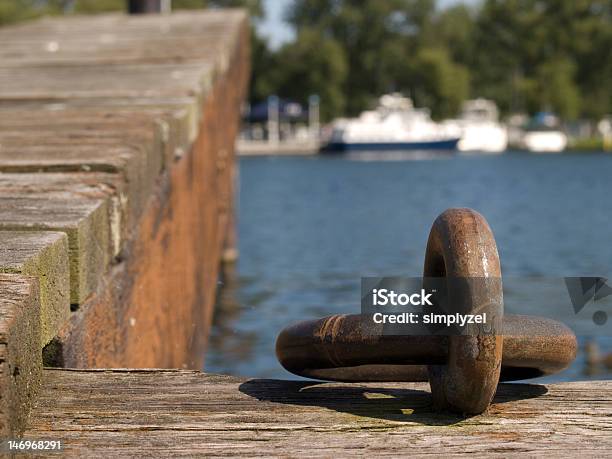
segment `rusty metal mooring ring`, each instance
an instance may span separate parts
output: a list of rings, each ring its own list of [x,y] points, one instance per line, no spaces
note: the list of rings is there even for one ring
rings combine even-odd
[[[278,336],[276,347],[278,359],[284,368],[297,375],[318,379],[350,382],[367,381],[371,382],[394,381],[416,382],[428,380],[427,364],[444,364],[448,358],[448,336],[410,336],[374,335],[362,336],[360,332],[361,315],[350,315],[336,315],[314,320],[303,321],[285,328]],[[508,314],[503,319],[504,343],[500,381],[511,381],[553,374],[565,369],[575,358],[577,344],[573,332],[563,324],[551,319],[529,316]]]
[[[462,288],[454,282],[448,286],[453,290],[448,292],[449,298],[453,298],[453,305],[457,312],[468,314],[487,312],[489,316],[503,317],[503,298],[500,263],[494,236],[486,220],[478,213],[470,209],[449,209],[441,214],[433,223],[427,245],[424,267],[424,279],[432,277],[443,277],[457,279],[484,279],[484,282],[472,282]],[[501,369],[503,338],[497,334],[486,335],[450,336],[448,343],[448,356],[444,365],[429,365],[429,378],[435,409],[452,409],[467,413],[481,413],[489,405],[496,391]]]
[[[277,338],[276,351],[280,363],[289,371],[302,376],[339,381],[430,381],[435,408],[473,414],[480,413],[486,409],[493,397],[501,374],[501,380],[515,380],[555,373],[567,367],[575,357],[577,346],[575,335],[564,325],[549,319],[527,316],[508,315],[503,318],[503,336],[499,333],[483,336],[393,336],[378,334],[361,335],[361,315],[337,315],[311,321],[304,321],[284,329]],[[491,230],[483,217],[475,211],[467,209],[449,209],[437,218],[430,233],[425,260],[424,277],[471,278],[488,279],[466,289],[449,292],[457,306],[457,312],[470,313],[477,311],[501,315],[503,311],[500,268],[496,245]]]

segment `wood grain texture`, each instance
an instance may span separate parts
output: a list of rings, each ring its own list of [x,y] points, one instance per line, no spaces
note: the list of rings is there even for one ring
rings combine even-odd
[[[27,170],[69,170],[77,165],[122,173],[145,193],[150,194],[152,183],[161,172],[168,135],[164,135],[162,125],[165,121],[163,115],[134,112],[118,112],[97,109],[51,110],[40,108],[27,110],[16,108],[10,111],[0,111],[0,171]],[[58,146],[68,151],[58,156]],[[38,162],[40,169],[34,169]]]
[[[471,454],[482,456],[606,456],[612,447],[612,381],[567,383],[552,385],[524,384],[501,384],[493,403],[486,414],[465,418],[455,415],[431,413],[428,384],[411,383],[340,384],[309,381],[251,380],[179,370],[48,370],[44,371],[44,388],[34,408],[25,438],[44,438],[61,439],[68,456],[130,457],[135,456],[286,456],[337,457],[372,455],[405,456]]]
[[[33,273],[49,284],[60,280],[51,263],[42,267],[42,260],[69,258],[70,302],[79,306],[71,315],[53,341],[62,357],[71,356],[88,366],[115,357],[121,365],[182,366],[192,345],[200,360],[191,366],[201,369],[202,345],[211,320],[221,249],[227,231],[233,186],[233,146],[238,128],[239,108],[248,84],[249,30],[246,10],[222,10],[136,17],[117,15],[45,19],[0,29],[0,231],[7,270]],[[41,370],[40,317],[37,278],[32,278],[32,292],[23,308],[0,283],[0,335],[0,350],[3,434],[18,431],[27,415],[37,379],[27,376]],[[34,264],[32,238],[49,231],[61,232],[56,255],[43,256]],[[46,333],[43,341],[57,332],[59,324]]]
[[[129,100],[124,100],[123,104],[111,103],[107,100],[82,100],[68,99],[58,103],[40,103],[36,106],[20,103],[13,104],[7,103],[0,104],[0,134],[12,134],[25,131],[37,133],[47,131],[47,141],[57,142],[54,136],[48,136],[49,130],[56,134],[61,133],[65,140],[67,132],[79,130],[81,140],[71,136],[73,146],[82,146],[84,139],[86,144],[92,145],[104,132],[106,139],[112,136],[121,138],[124,144],[143,146],[145,167],[156,175],[164,165],[170,164],[174,156],[173,147],[187,149],[191,141],[195,139],[197,127],[191,125],[194,114],[187,102],[187,107],[182,107],[180,103],[136,106],[131,105]],[[104,152],[99,152],[95,159],[98,163],[105,158]],[[5,163],[11,164],[10,159],[3,155],[1,166]],[[6,149],[6,142],[0,140]],[[19,142],[12,148],[21,146]]]
[[[230,63],[241,44],[242,30],[246,28],[247,14],[241,10],[186,12],[163,16],[137,17],[118,14],[46,19],[3,28],[0,34],[0,173],[38,174],[22,179],[5,175],[0,184],[0,230],[49,229],[67,231],[70,240],[72,303],[81,304],[95,289],[101,276],[107,272],[110,257],[118,257],[135,231],[141,214],[159,190],[160,177],[180,158],[189,152],[199,133],[204,104],[217,81],[228,77]],[[118,180],[104,180],[99,187],[105,201],[84,200],[81,191],[54,178],[51,186],[43,176],[51,173],[114,174]],[[216,118],[227,120],[227,113],[216,113]],[[232,108],[231,117],[237,119],[238,111]],[[120,185],[108,188],[111,181]]]
[[[38,197],[43,196],[69,200],[74,198],[95,200],[108,199],[108,218],[110,226],[111,246],[112,255],[117,256],[124,246],[129,237],[129,233],[142,209],[143,203],[139,201],[132,183],[120,174],[102,172],[88,171],[82,169],[78,172],[18,173],[10,173],[0,172],[0,196],[11,197]],[[2,168],[2,160],[0,155],[0,171]]]
[[[0,50],[0,67],[52,65],[68,66],[75,63],[93,65],[123,65],[131,63],[160,64],[179,64],[192,61],[222,63],[224,53],[231,47],[236,39],[235,30],[245,20],[245,11],[225,9],[214,11],[176,11],[171,15],[128,16],[121,14],[113,14],[64,18],[47,18],[31,23],[25,23],[0,30],[0,40],[4,45]]]
[[[58,334],[60,329],[68,319],[70,314],[70,290],[69,275],[68,242],[66,234],[55,232],[22,232],[0,231],[0,272],[15,273],[36,277],[39,281],[40,293],[40,333],[41,337],[40,348],[47,344],[54,337]]]
[[[67,193],[63,196],[52,194],[25,193],[18,196],[3,192],[0,196],[0,231],[33,231],[48,230],[65,232],[68,238],[70,269],[71,303],[78,304],[93,292],[109,264],[111,256],[109,212],[107,199],[84,199],[75,194]]]
[[[42,366],[40,347],[39,291],[37,278],[18,275],[1,273],[0,278],[0,438],[12,437],[22,432],[26,422],[28,413],[40,385]]]
[[[158,99],[172,97],[189,97],[200,107],[217,74],[226,73],[230,53],[238,41],[237,29],[245,22],[245,12],[240,10],[225,10],[216,12],[178,12],[169,16],[147,18],[119,15],[109,15],[92,18],[50,19],[8,28],[0,33],[3,46],[0,57],[0,99],[17,101],[22,100],[60,100],[66,98],[103,98],[110,97]]]

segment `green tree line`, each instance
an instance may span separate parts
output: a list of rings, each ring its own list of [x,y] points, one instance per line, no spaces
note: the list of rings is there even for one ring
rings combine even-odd
[[[504,113],[551,110],[568,120],[581,117],[596,119],[612,111],[612,0],[485,0],[475,8],[461,4],[441,10],[434,0],[294,0],[287,12],[287,20],[296,30],[296,39],[275,51],[269,50],[262,41],[254,43],[254,71],[251,98],[255,101],[262,100],[271,93],[305,102],[309,94],[316,93],[321,96],[323,117],[328,119],[341,115],[354,115],[372,104],[374,98],[385,92],[399,91],[411,96],[417,105],[430,107],[435,117],[454,116],[463,100],[474,97],[485,97],[495,100]]]
[[[378,96],[386,92],[399,91],[412,97],[417,105],[431,108],[435,118],[454,116],[466,98],[483,97],[493,99],[505,113],[551,110],[566,119],[584,118],[597,119],[612,112],[612,0],[483,0],[475,8],[461,4],[441,10],[435,0],[293,0],[287,8],[286,18],[295,30],[295,40],[273,51],[253,28],[251,102],[260,102],[272,94],[306,103],[310,94],[320,95],[322,117],[328,120],[340,115],[353,115],[370,106]],[[126,0],[0,0],[0,25],[46,14],[91,13],[124,9]],[[256,23],[264,14],[261,0],[173,0],[173,9],[233,6],[247,6]]]

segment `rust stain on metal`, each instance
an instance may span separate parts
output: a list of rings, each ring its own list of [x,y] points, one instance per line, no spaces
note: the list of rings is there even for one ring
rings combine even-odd
[[[302,376],[339,381],[430,381],[434,406],[439,410],[448,410],[469,414],[477,414],[486,410],[495,394],[499,380],[517,380],[555,373],[567,367],[576,358],[577,342],[573,332],[561,323],[545,318],[515,315],[504,316],[501,330],[492,335],[458,336],[393,336],[378,334],[362,335],[360,325],[361,315],[336,316],[298,323],[282,330],[277,339],[276,351],[279,361],[287,370]],[[478,288],[453,293],[461,313],[484,311],[502,316],[503,308],[500,262],[492,232],[483,217],[471,209],[449,209],[434,222],[429,239],[425,259],[424,277],[480,278],[488,280],[478,284]]]

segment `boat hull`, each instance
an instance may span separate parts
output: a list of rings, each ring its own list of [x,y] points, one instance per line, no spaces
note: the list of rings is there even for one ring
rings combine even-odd
[[[398,151],[421,150],[440,150],[445,151],[452,150],[456,150],[459,138],[436,141],[412,142],[361,142],[357,143],[335,142],[331,142],[327,144],[322,148],[322,152],[335,153],[362,151]]]
[[[532,131],[524,134],[522,141],[524,148],[531,152],[538,153],[559,153],[565,150],[567,146],[567,137],[562,131]]]

